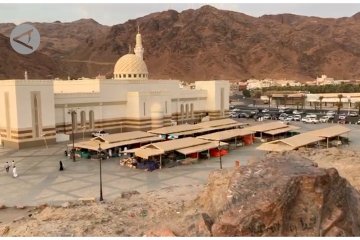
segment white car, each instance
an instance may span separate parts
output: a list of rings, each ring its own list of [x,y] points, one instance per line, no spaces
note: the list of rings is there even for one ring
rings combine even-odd
[[[329,121],[330,117],[328,116],[324,116],[322,117],[318,120],[322,123],[327,123]]]
[[[308,114],[304,117],[307,118],[317,118],[317,115],[315,114]]]
[[[287,116],[285,119],[285,121],[293,121],[294,120],[293,116]]]
[[[358,116],[358,113],[356,112],[350,112],[349,116],[356,117]]]
[[[344,114],[340,114],[338,118],[340,120],[345,120],[346,119],[346,115]]]
[[[293,118],[294,121],[301,121],[301,115],[294,115]]]
[[[333,111],[329,111],[325,114],[328,116],[332,116],[335,115],[335,112]]]
[[[267,109],[263,109],[262,112],[264,113],[268,113],[270,111]]]
[[[92,137],[100,137],[105,136],[110,134],[105,132],[106,131],[101,130],[99,131],[94,132],[90,135],[92,135]]]
[[[293,113],[295,115],[299,115],[303,113],[297,110],[294,110]]]
[[[306,117],[301,120],[301,121],[305,123],[313,123],[314,124],[319,123],[319,120],[315,119],[317,118],[310,117]]]

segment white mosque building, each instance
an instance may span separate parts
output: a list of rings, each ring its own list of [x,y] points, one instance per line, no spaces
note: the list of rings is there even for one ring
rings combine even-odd
[[[229,106],[229,82],[224,80],[196,81],[194,89],[181,88],[179,80],[149,80],[149,73],[143,58],[144,51],[141,34],[137,33],[134,54],[130,53],[123,56],[115,63],[113,79],[54,80],[28,80],[25,73],[25,79],[19,80],[0,80],[0,140],[5,147],[22,148],[40,145],[44,146],[44,140],[48,143],[55,143],[59,136],[70,135],[73,129],[77,136],[98,130],[104,130],[111,133],[138,130],[148,130],[171,125],[171,121],[180,124],[198,122],[207,115],[211,120],[224,118],[228,116]]]

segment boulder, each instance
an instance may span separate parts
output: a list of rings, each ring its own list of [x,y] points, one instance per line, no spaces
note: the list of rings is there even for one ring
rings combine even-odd
[[[287,153],[285,154],[273,154],[263,159],[241,168],[235,168],[231,171],[211,173],[207,188],[197,201],[202,206],[202,210],[210,215],[208,219],[214,219],[213,224],[210,223],[212,236],[360,236],[360,194],[349,183],[346,179],[340,177],[336,169],[332,168],[328,169],[319,168],[310,160],[299,156],[295,153]]]

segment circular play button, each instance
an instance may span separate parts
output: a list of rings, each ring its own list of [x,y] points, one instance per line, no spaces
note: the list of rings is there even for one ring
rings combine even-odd
[[[29,24],[20,24],[13,29],[10,36],[10,43],[13,49],[17,52],[21,54],[30,54],[32,53],[39,47],[40,43],[40,35],[37,29],[33,26]]]

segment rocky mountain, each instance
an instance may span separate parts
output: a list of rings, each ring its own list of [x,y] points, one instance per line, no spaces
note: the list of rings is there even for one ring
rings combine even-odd
[[[310,80],[321,74],[326,74],[337,79],[347,79],[360,78],[360,15],[356,14],[351,17],[337,19],[299,16],[291,14],[267,15],[257,18],[237,12],[221,10],[208,6],[195,10],[186,10],[182,12],[171,10],[155,13],[110,27],[101,25],[90,18],[68,23],[33,23],[39,30],[43,39],[39,52],[49,56],[58,63],[54,72],[60,72],[58,77],[67,77],[94,76],[98,74],[105,74],[110,78],[116,60],[122,55],[128,53],[129,43],[133,49],[138,24],[141,30],[145,52],[144,57],[149,69],[151,78],[158,79],[179,79],[191,81],[196,80],[221,79],[280,78],[303,80]],[[0,24],[0,32],[8,36],[13,26],[9,24]],[[44,75],[34,67],[34,74]],[[11,76],[0,72],[1,76]]]

